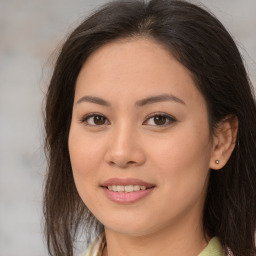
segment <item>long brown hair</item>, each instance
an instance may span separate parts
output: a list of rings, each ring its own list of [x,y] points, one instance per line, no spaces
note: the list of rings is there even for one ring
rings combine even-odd
[[[224,248],[230,248],[235,256],[251,256],[256,255],[255,243],[256,199],[256,111],[252,88],[239,52],[232,38],[220,22],[211,14],[202,8],[185,1],[159,0],[144,1],[136,0],[131,1],[121,0],[109,2],[83,21],[68,37],[61,50],[57,60],[46,97],[45,126],[46,135],[45,146],[48,163],[48,170],[45,188],[44,201],[45,231],[50,255],[63,256],[72,256],[75,238],[80,227],[84,227],[88,234],[93,230],[99,233],[103,227],[88,210],[79,197],[74,183],[68,149],[68,136],[70,127],[76,80],[82,66],[90,54],[100,47],[108,42],[121,38],[143,37],[150,38],[166,46],[176,58],[180,62],[190,70],[194,77],[197,86],[206,99],[208,109],[211,131],[219,121],[231,114],[236,116],[239,121],[238,137],[236,146],[227,164],[219,171],[210,170],[210,179],[204,211],[204,230],[210,236],[218,236]]]

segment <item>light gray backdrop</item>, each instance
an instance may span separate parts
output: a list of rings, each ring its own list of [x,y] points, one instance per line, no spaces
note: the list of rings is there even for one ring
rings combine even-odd
[[[45,172],[45,162],[42,147],[43,139],[41,109],[42,101],[50,73],[48,59],[50,55],[68,31],[76,26],[83,17],[102,3],[108,1],[70,0],[0,0],[0,256],[38,256],[47,255],[43,239],[41,223],[42,189]],[[245,59],[254,85],[256,84],[256,14],[256,0],[202,0],[201,2],[212,10],[234,36]]]

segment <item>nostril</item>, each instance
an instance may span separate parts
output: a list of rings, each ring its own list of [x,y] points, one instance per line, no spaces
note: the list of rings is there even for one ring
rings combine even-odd
[[[137,162],[134,161],[129,161],[128,164],[133,164]]]
[[[132,164],[136,164],[136,161],[121,162],[115,161],[117,162],[113,161],[111,161],[108,163],[112,166],[116,165],[120,167],[127,167]]]

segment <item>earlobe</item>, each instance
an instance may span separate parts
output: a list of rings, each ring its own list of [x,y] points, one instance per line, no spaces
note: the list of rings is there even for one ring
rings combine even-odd
[[[235,147],[237,138],[238,126],[238,121],[237,117],[233,115],[229,115],[218,123],[218,125],[214,132],[212,150],[211,158],[210,163],[210,168],[215,170],[220,169],[225,166],[229,159]]]

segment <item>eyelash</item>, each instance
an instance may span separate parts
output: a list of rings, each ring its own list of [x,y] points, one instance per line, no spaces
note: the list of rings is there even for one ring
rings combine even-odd
[[[92,117],[96,117],[96,116],[105,118],[106,121],[108,119],[104,117],[104,115],[97,113],[91,113],[86,115],[81,119],[81,123],[85,124],[87,126],[104,126],[102,125],[94,125],[88,124],[88,119]]]
[[[155,125],[149,125],[152,126],[165,127],[172,124],[173,123],[177,121],[175,118],[168,114],[162,113],[154,113],[146,117],[146,119],[143,123],[144,125],[144,123],[152,118],[161,117],[166,118],[167,124]],[[105,124],[105,123],[101,125],[94,125],[88,124],[88,120],[92,117],[103,117],[105,120],[106,122],[106,119],[109,125],[110,123],[104,115],[97,113],[91,113],[85,116],[81,119],[81,123],[85,124],[87,126],[96,126],[100,127],[107,124]]]
[[[177,121],[174,117],[168,114],[164,113],[161,113],[157,112],[159,113],[154,113],[146,117],[146,121],[150,120],[152,118],[158,117],[162,117],[166,118],[167,124],[161,125],[151,125],[153,126],[164,127],[168,126]],[[144,121],[143,124],[145,123]]]

